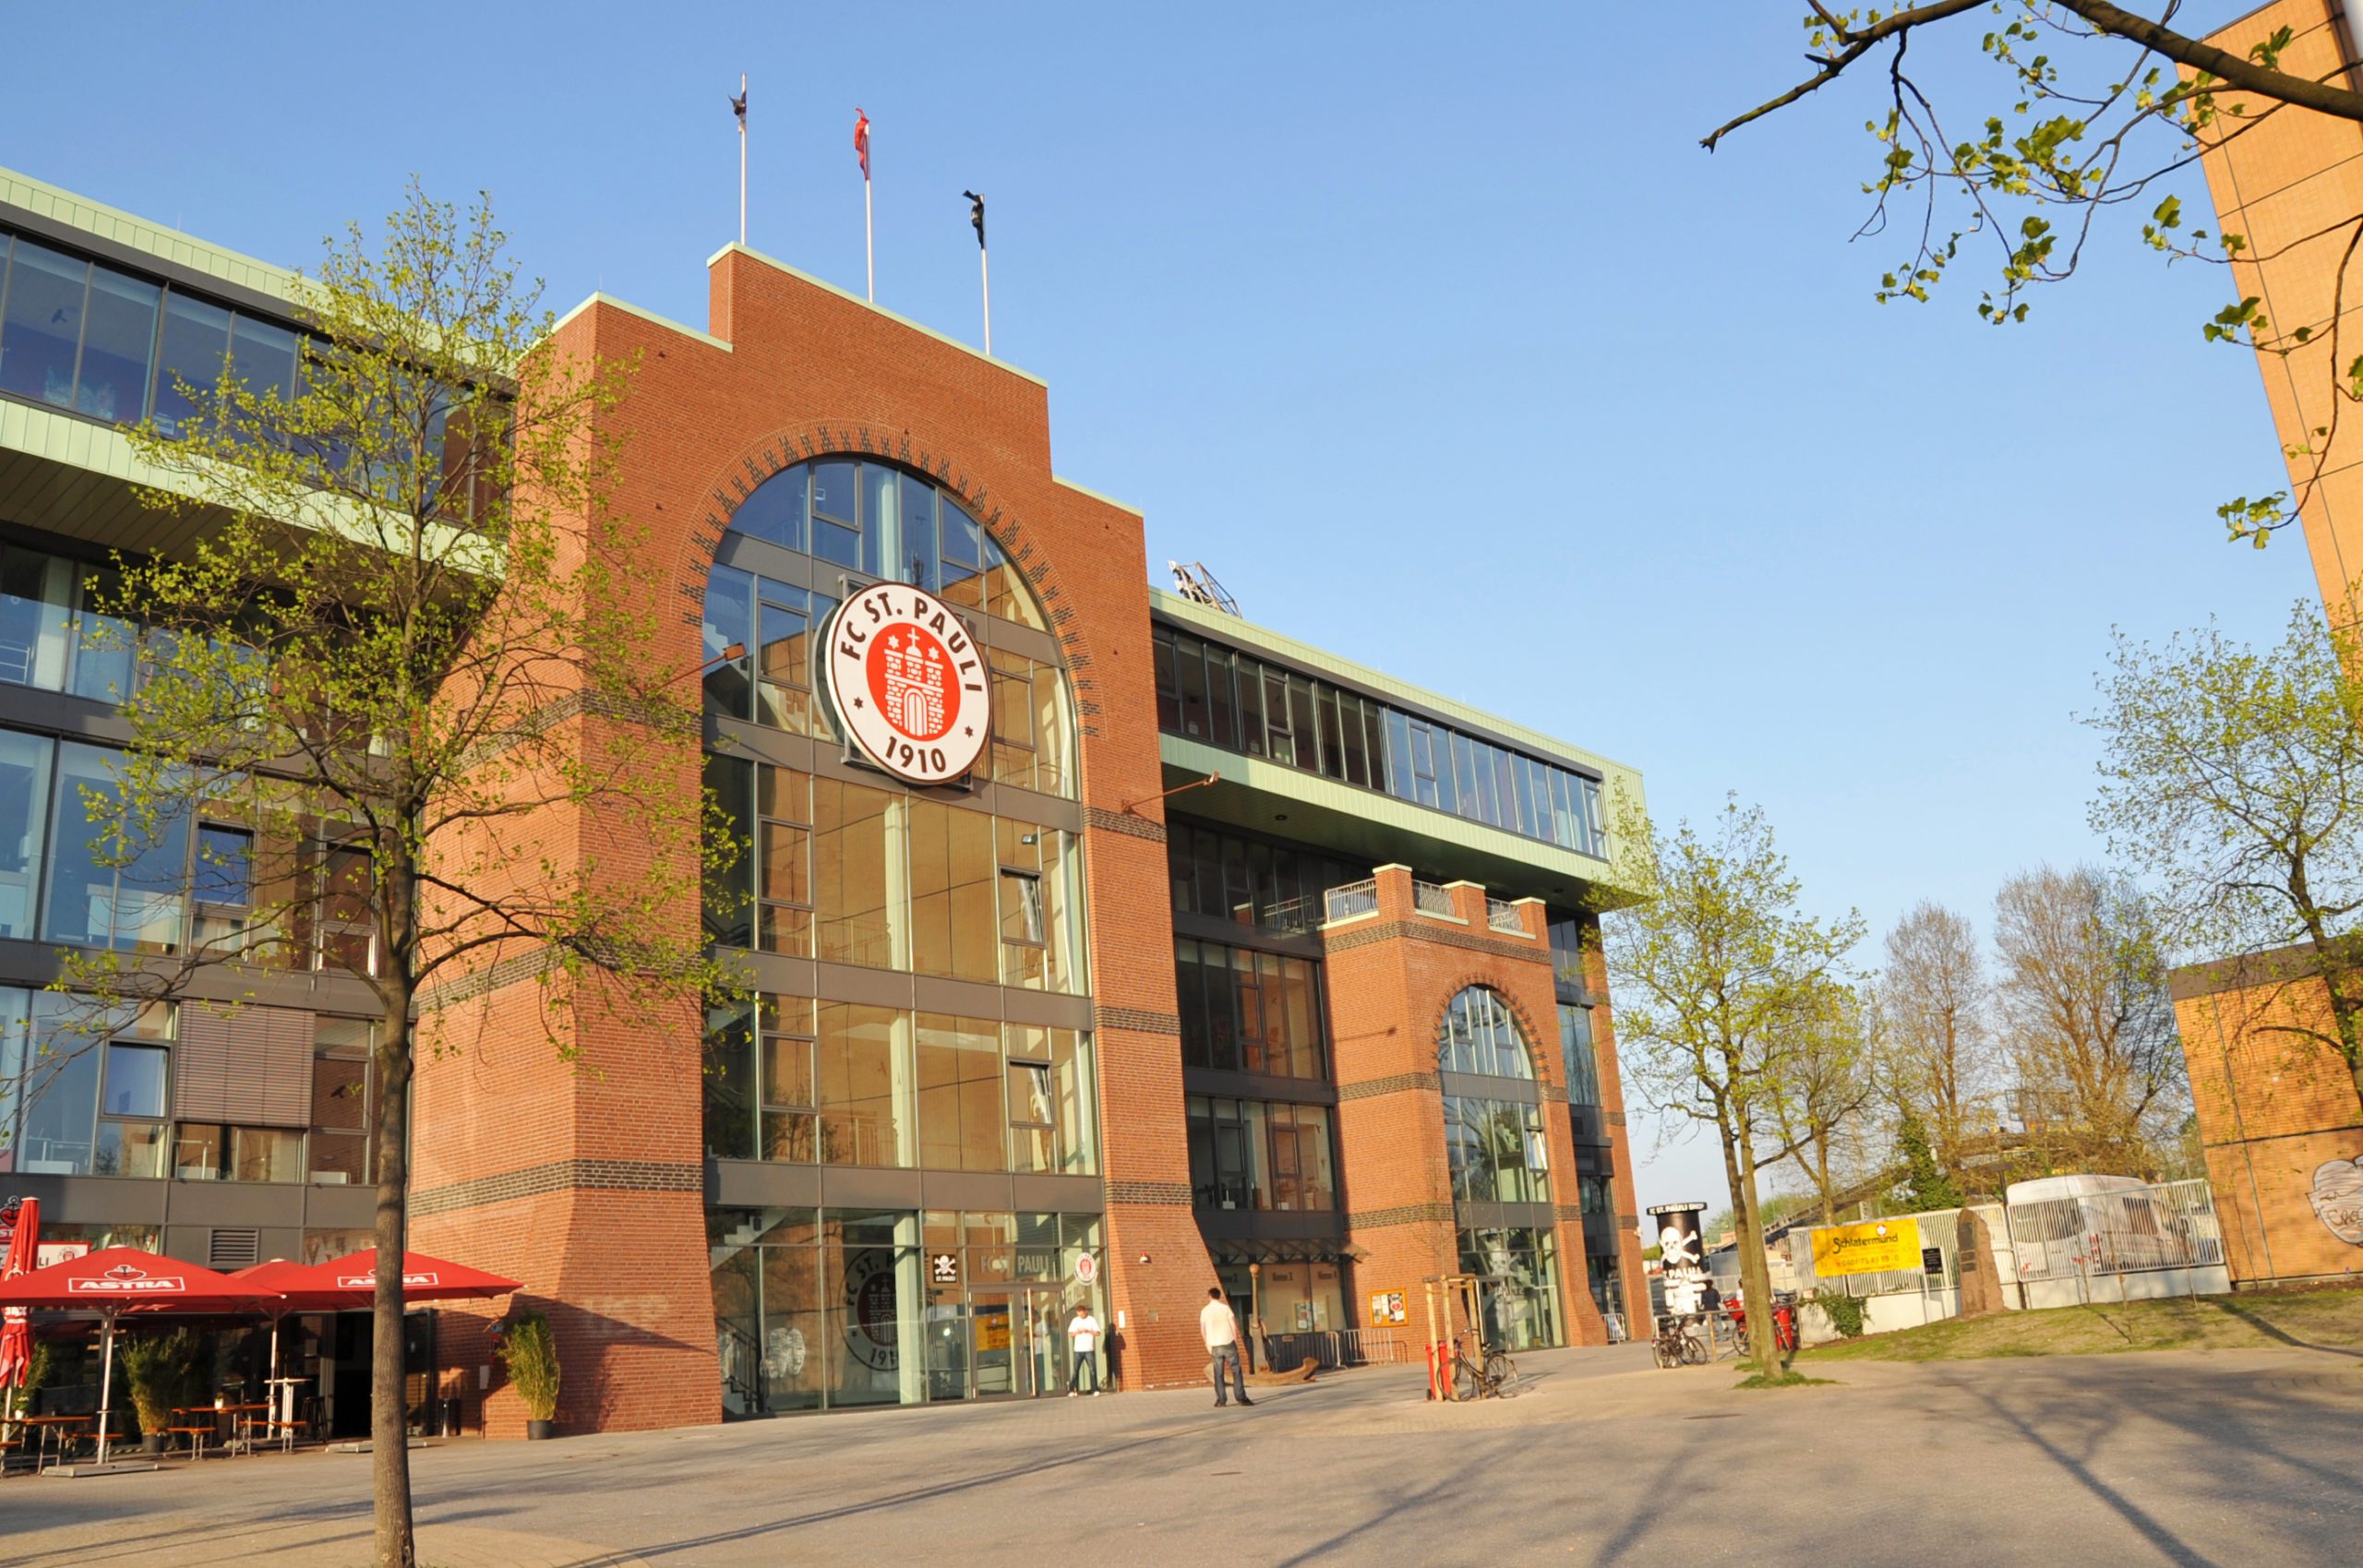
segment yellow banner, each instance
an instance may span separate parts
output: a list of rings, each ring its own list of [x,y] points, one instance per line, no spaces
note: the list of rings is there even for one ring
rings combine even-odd
[[[1921,1266],[1921,1242],[1916,1220],[1910,1217],[1815,1229],[1810,1233],[1814,1272],[1822,1277],[1895,1271],[1917,1271]]]

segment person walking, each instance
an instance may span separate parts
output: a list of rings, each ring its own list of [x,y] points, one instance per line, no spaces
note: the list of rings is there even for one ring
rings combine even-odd
[[[1219,1287],[1209,1289],[1209,1300],[1201,1311],[1202,1338],[1212,1358],[1212,1371],[1217,1408],[1229,1404],[1223,1378],[1227,1368],[1241,1406],[1251,1406],[1255,1403],[1248,1397],[1244,1385],[1238,1335],[1238,1323]]]
[[[1071,1353],[1071,1361],[1068,1395],[1077,1397],[1079,1382],[1085,1371],[1090,1371],[1091,1396],[1098,1397],[1100,1387],[1096,1348],[1103,1328],[1086,1304],[1078,1302],[1067,1326]]]

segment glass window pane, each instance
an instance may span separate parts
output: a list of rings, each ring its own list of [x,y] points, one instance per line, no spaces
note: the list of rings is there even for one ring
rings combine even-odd
[[[106,1115],[139,1118],[157,1118],[164,1115],[167,1052],[161,1047],[111,1044],[105,1049],[105,1078],[102,1108]]]
[[[90,263],[21,239],[15,245],[7,281],[5,314],[0,316],[0,391],[64,407],[72,406],[76,355],[83,326]]]
[[[137,423],[144,413],[162,293],[159,286],[99,267],[94,271],[89,306],[90,317],[81,354],[75,404],[78,411],[108,422]]]
[[[939,583],[937,531],[933,488],[922,480],[907,473],[900,475],[899,505],[903,539],[898,557],[903,579],[933,593]]]
[[[1234,655],[1229,649],[1210,645],[1205,649],[1208,722],[1207,737],[1212,744],[1228,748],[1238,749],[1234,682]]]
[[[247,831],[204,823],[199,827],[198,850],[194,869],[194,895],[199,903],[245,908],[251,904],[252,855],[253,834]]]
[[[1403,712],[1385,709],[1385,739],[1390,766],[1387,771],[1386,787],[1391,794],[1408,799],[1418,798],[1414,787],[1409,719]]]
[[[743,719],[750,717],[750,654],[753,652],[752,617],[753,580],[750,573],[718,566],[709,569],[702,619],[702,655],[708,667],[703,681],[707,712],[715,715]],[[735,646],[741,650],[738,659],[723,660],[724,650]]]
[[[873,462],[860,465],[860,525],[862,533],[861,569],[873,576],[892,580],[900,579],[905,566],[899,476],[894,470]]]
[[[1194,638],[1177,636],[1174,641],[1174,655],[1181,708],[1181,734],[1205,738],[1210,733],[1205,647]]]
[[[0,680],[54,691],[63,688],[74,636],[71,610],[76,574],[75,563],[45,553],[12,545],[0,545]]]
[[[50,1042],[49,1068],[31,1073],[15,1143],[16,1169],[26,1174],[88,1174],[92,1168],[101,1056],[86,1036],[58,1029],[54,1013],[45,1024],[37,1007],[35,1026]],[[72,1005],[55,998],[59,1006]]]
[[[199,414],[220,380],[229,349],[231,314],[228,310],[175,291],[168,291],[153,405],[154,424],[164,436],[177,435],[186,421]]]
[[[858,523],[854,462],[837,461],[811,464],[812,483],[811,507],[814,515],[831,519],[849,528]]]
[[[259,401],[274,391],[282,401],[292,394],[298,343],[297,334],[288,329],[240,312],[234,318],[231,353],[232,374],[242,382],[248,396]]]
[[[911,1016],[898,1010],[839,1003],[822,1003],[817,1010],[815,1098],[820,1116],[820,1155],[824,1162],[849,1165],[899,1167],[911,1165],[914,1148],[909,1104],[912,1083]]]
[[[76,617],[69,630],[71,677],[70,689],[77,695],[107,701],[122,701],[129,693],[133,683],[136,634],[130,622],[101,612],[96,605],[118,602],[120,576],[109,568],[79,567]]]
[[[0,937],[26,940],[33,936],[33,911],[42,861],[54,744],[48,738],[0,730]],[[6,1131],[6,1120],[0,1119],[0,1136]]]
[[[871,788],[827,779],[814,780],[814,882],[819,958],[880,968],[909,967],[907,891],[905,873],[904,813],[900,798]]]
[[[795,551],[805,549],[806,508],[810,483],[809,470],[801,464],[785,470],[758,485],[731,517],[729,529]]]

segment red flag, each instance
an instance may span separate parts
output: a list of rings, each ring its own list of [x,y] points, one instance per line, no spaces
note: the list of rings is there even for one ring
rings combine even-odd
[[[857,123],[854,134],[854,144],[858,155],[863,178],[868,182],[870,176],[870,123],[864,112],[857,107]]]

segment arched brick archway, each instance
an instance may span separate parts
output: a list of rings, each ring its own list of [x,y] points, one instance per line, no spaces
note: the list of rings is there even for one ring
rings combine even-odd
[[[675,591],[684,602],[683,621],[693,627],[700,621],[707,575],[734,514],[762,485],[793,465],[833,458],[880,460],[919,473],[954,496],[995,541],[1021,576],[1060,646],[1073,696],[1079,735],[1098,736],[1100,707],[1094,695],[1091,652],[1047,551],[1037,545],[1023,520],[996,502],[983,483],[939,451],[914,442],[906,430],[885,438],[865,426],[832,421],[777,430],[748,447],[716,476],[705,495],[705,515],[680,545],[674,570]]]
[[[1454,979],[1444,988],[1442,998],[1430,1011],[1430,1041],[1439,1038],[1445,1015],[1456,999],[1469,988],[1481,988],[1491,993],[1503,1006],[1518,1028],[1538,1083],[1547,1087],[1556,1087],[1553,1056],[1545,1042],[1557,1039],[1555,1018],[1548,1035],[1538,1030],[1530,1014],[1498,977],[1482,971],[1471,971]]]

